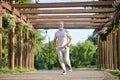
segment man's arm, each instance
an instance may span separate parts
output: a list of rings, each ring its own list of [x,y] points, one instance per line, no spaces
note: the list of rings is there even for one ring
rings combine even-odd
[[[65,48],[70,46],[71,42],[72,42],[72,38],[70,34],[67,34],[67,36],[69,40],[69,41],[65,46]]]
[[[72,38],[70,34],[67,35],[67,36],[69,40],[69,42],[67,44],[68,48],[69,47],[72,41]]]
[[[55,35],[54,40],[54,45],[55,51],[57,49],[56,45],[57,37]]]

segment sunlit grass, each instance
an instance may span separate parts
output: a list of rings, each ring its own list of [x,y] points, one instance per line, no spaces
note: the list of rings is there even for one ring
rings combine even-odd
[[[21,68],[23,69],[17,68],[16,68],[13,70],[12,70],[7,67],[0,69],[0,74],[11,74],[16,73],[20,73],[29,72],[37,70],[35,69],[29,69]]]
[[[120,79],[120,70],[110,70],[109,72],[114,75],[119,77]]]

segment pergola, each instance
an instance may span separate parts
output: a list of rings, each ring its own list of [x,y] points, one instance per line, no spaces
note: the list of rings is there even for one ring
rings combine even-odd
[[[32,25],[33,28],[38,29],[56,29],[59,21],[64,21],[65,25],[65,28],[72,29],[96,29],[101,28],[102,25],[110,20],[111,16],[115,10],[112,5],[115,2],[113,1],[102,1],[84,2],[69,2],[51,3],[40,3],[22,4],[16,4],[13,2],[9,4],[6,3],[1,0],[0,0],[1,6],[6,9],[10,11],[11,13],[12,14],[17,16],[24,20],[24,21],[30,25]],[[120,46],[119,48],[120,42],[120,30],[119,30],[115,33],[110,33],[109,37],[108,35],[106,42],[105,40],[104,42],[99,39],[100,37],[99,35],[98,37],[98,67],[103,68],[111,69],[116,68],[120,69]],[[2,66],[2,58],[1,60],[2,52],[2,15],[0,15],[0,55],[0,69]],[[11,51],[10,53],[12,58],[13,58],[10,63],[12,64],[14,61],[14,42],[13,38],[14,36],[14,32],[12,32],[11,41]],[[33,68],[34,65],[34,54],[32,50],[32,64],[31,62]],[[20,58],[21,63],[20,67],[22,64],[22,58]],[[10,65],[10,66],[13,70],[13,66]],[[34,49],[34,46],[31,48]],[[28,68],[28,64],[27,62],[27,66]],[[15,0],[11,0],[13,1]],[[20,53],[22,53],[21,51]]]
[[[94,29],[99,27],[104,23],[108,21],[111,15],[114,11],[114,8],[112,7],[113,1],[96,1],[94,2],[68,2],[52,3],[43,3],[21,4],[12,4],[12,6],[19,10],[21,14],[27,15],[26,16],[26,17],[33,26],[34,27],[37,29],[53,29],[57,28],[57,22],[62,21],[66,22],[65,23],[65,27],[68,28],[74,29],[81,28],[90,29]],[[105,6],[109,6],[109,8],[105,8]],[[38,9],[35,9],[36,8]]]

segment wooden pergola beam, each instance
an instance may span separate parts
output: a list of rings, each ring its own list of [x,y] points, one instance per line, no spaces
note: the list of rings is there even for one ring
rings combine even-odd
[[[66,29],[97,29],[99,27],[89,26],[83,26],[85,27],[81,26],[72,26],[70,27],[63,27]],[[35,29],[58,29],[58,27],[56,26],[48,27],[50,26],[34,26]]]
[[[96,14],[94,15],[51,15],[47,16],[49,15],[40,16],[39,14],[39,16],[37,15],[32,16],[34,15],[28,15],[27,18],[30,19],[64,19],[77,18],[107,18],[111,16],[111,14]]]
[[[36,3],[30,4],[13,4],[12,6],[16,8],[50,8],[63,7],[88,7],[86,6],[91,7],[105,6],[112,6],[113,2],[114,1],[96,1],[94,2],[69,2],[55,3],[42,3],[34,4]]]
[[[77,13],[109,13],[114,11],[116,9],[112,8],[100,8],[102,9],[98,8],[100,9],[70,9],[56,10],[21,10],[19,11],[23,14],[64,14]]]
[[[103,24],[95,23],[97,24],[78,24],[72,23],[66,24],[67,23],[64,24],[65,28],[73,29],[77,29],[81,28],[88,29],[86,28],[90,29],[94,29],[99,27]],[[37,24],[36,23],[32,25],[35,27],[33,28],[38,29],[54,29],[58,28],[58,24],[46,24],[48,23],[44,24],[39,24],[41,23]]]
[[[2,6],[10,11],[12,11],[12,6],[4,2],[1,2],[1,4]]]
[[[35,19],[29,21],[32,23],[55,23],[60,21],[69,22],[78,23],[85,22],[98,23],[104,23],[108,21],[108,19],[101,19],[91,20],[93,19],[89,20],[78,20],[74,19],[66,20],[62,19],[60,20],[56,19],[58,20],[55,19],[51,20],[52,19],[42,20],[33,20]]]
[[[23,14],[22,14],[16,9],[14,9],[13,12],[16,16],[20,17],[24,20],[27,21],[26,15],[25,17]],[[2,2],[1,5],[6,9],[10,11],[12,11],[12,6],[4,2]]]

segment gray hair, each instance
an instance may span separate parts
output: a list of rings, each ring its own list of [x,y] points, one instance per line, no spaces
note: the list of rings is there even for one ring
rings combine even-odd
[[[64,21],[60,21],[60,22],[57,23],[60,24],[64,25]]]

